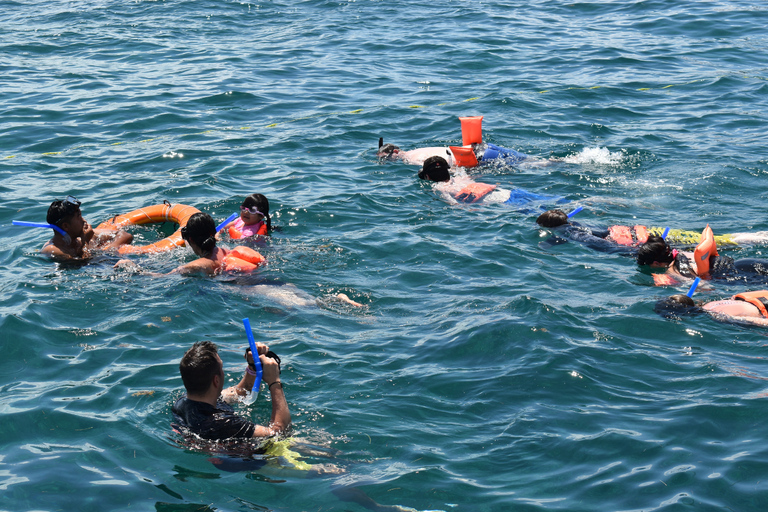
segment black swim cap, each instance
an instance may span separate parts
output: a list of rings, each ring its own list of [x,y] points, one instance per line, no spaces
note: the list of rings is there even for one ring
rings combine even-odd
[[[422,168],[418,174],[419,178],[439,182],[450,181],[449,164],[445,159],[439,156],[432,156],[425,160]]]

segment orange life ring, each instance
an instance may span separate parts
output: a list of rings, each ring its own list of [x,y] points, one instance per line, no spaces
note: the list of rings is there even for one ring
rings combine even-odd
[[[181,236],[181,228],[185,226],[192,215],[200,212],[196,207],[180,204],[161,204],[142,208],[115,217],[98,225],[96,229],[112,230],[116,231],[126,226],[133,225],[138,225],[171,221],[179,224],[179,228],[171,235],[154,243],[145,246],[135,245],[123,245],[117,250],[121,254],[142,254],[167,251],[177,247],[183,247],[185,244]]]

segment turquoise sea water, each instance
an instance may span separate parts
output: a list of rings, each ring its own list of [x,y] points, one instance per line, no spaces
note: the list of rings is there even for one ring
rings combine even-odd
[[[374,157],[378,136],[405,149],[461,143],[459,115],[484,115],[485,140],[557,162],[549,166],[495,167],[471,172],[480,181],[567,197],[586,225],[641,224],[730,232],[766,230],[768,15],[763,1],[516,2],[414,1],[138,1],[0,2],[0,226],[0,337],[0,510],[27,510],[363,510],[361,494],[380,504],[427,510],[765,510],[768,505],[767,330],[718,323],[704,316],[668,321],[653,313],[654,300],[688,288],[661,289],[628,258],[595,252],[573,243],[542,250],[534,213],[499,204],[451,205],[402,163],[379,164]],[[111,255],[80,268],[55,265],[36,254],[51,233],[11,226],[11,219],[42,222],[51,200],[73,193],[91,222],[166,200],[195,206],[222,221],[254,191],[268,195],[277,231],[260,249],[270,261],[262,276],[286,282],[319,299],[318,307],[294,307],[247,285],[220,278],[156,278],[113,271]],[[339,466],[344,474],[312,477],[272,458],[264,468],[225,471],[205,454],[181,448],[170,428],[170,404],[182,392],[177,360],[195,340],[216,340],[231,380],[242,374],[243,317],[249,317],[257,337],[283,357],[283,375],[297,439],[315,449],[303,460]],[[145,268],[164,272],[192,257],[185,249],[135,260]],[[715,299],[746,289],[743,283],[718,283],[698,290],[697,299]],[[242,412],[263,423],[270,416],[267,392]],[[137,242],[168,235],[173,226],[135,229]],[[366,305],[361,311],[334,303],[327,298],[341,291]],[[729,252],[736,257],[768,257],[768,247],[754,246]]]

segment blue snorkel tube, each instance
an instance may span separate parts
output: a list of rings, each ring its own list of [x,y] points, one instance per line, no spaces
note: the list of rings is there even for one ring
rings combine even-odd
[[[256,367],[256,376],[252,390],[252,394],[254,401],[258,394],[262,380],[263,370],[258,353],[254,337],[252,331],[250,323],[248,318],[244,318],[243,322],[251,351],[255,367]]]
[[[222,230],[225,226],[231,222],[240,215],[236,212],[231,215],[224,221],[219,225],[218,225],[216,229],[216,233],[217,233]]]
[[[687,291],[687,296],[691,299],[700,281],[700,277],[696,277],[688,292]]]
[[[66,243],[71,243],[71,238],[63,229],[58,226],[52,224],[21,221],[13,220],[12,225],[18,226],[29,227],[42,228],[53,229],[62,235],[65,239]]]
[[[568,214],[567,213],[567,218],[570,219],[584,209],[583,208],[581,205],[574,210]]]
[[[661,239],[666,239],[667,236],[670,230],[670,228],[666,226],[661,236],[663,238]]]

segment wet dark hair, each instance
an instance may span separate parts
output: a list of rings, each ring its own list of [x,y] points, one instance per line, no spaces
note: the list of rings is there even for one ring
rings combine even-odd
[[[672,253],[672,249],[667,245],[663,238],[656,236],[652,236],[643,244],[638,248],[637,261],[638,265],[649,265],[655,262],[668,264],[674,262],[674,257]]]
[[[179,369],[183,383],[188,393],[197,394],[205,393],[208,389],[214,376],[220,374],[221,366],[217,358],[218,352],[217,345],[210,341],[201,341],[195,343],[184,355],[181,360],[179,365]]]
[[[59,226],[64,222],[70,220],[80,209],[79,205],[70,202],[59,200],[53,201],[48,210],[46,220],[48,224]]]
[[[264,214],[268,231],[272,229],[271,222],[271,218],[269,214],[269,204],[268,200],[264,195],[256,193],[250,195],[245,198],[241,206],[248,208],[256,207],[258,211]]]
[[[421,170],[418,173],[419,178],[439,182],[450,181],[449,164],[445,159],[439,156],[433,156],[426,159]]]
[[[662,317],[671,319],[689,315],[694,315],[704,312],[701,308],[695,304],[692,298],[682,294],[678,294],[657,301],[654,307],[654,311]]]
[[[559,209],[553,209],[555,210],[550,210],[543,213],[537,218],[536,223],[543,227],[557,227],[561,225],[568,224],[568,219],[567,214],[563,211]]]
[[[216,225],[210,214],[199,212],[192,215],[189,219],[186,225],[182,230],[182,235],[183,239],[193,242],[206,254],[212,252],[216,245]]]

